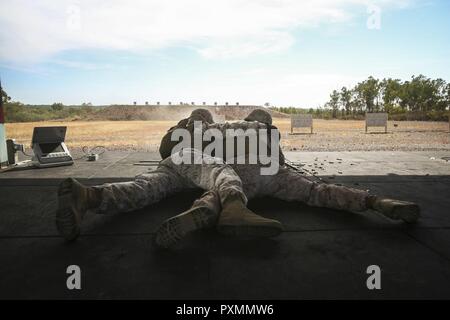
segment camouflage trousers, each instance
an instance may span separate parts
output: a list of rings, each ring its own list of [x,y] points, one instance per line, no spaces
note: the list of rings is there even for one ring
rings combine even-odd
[[[218,159],[209,157],[194,149],[185,149],[160,162],[158,169],[138,176],[133,181],[107,184],[93,187],[101,191],[101,203],[99,207],[91,210],[98,213],[112,213],[133,211],[157,202],[171,195],[184,190],[198,188],[205,190],[204,194],[194,202],[194,206],[205,206],[215,211],[220,212],[222,206],[228,201],[238,199],[246,203],[248,199],[265,196],[269,196],[288,201],[296,201],[305,203],[312,206],[354,211],[363,211],[368,209],[367,204],[368,192],[343,186],[315,182],[287,167],[280,167],[278,173],[274,175],[260,175],[260,165],[240,164],[232,165],[221,163]],[[188,155],[202,164],[180,164],[180,157]]]

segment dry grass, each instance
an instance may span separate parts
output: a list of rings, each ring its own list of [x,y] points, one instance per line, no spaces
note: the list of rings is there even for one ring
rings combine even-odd
[[[449,124],[445,122],[395,122],[399,127],[394,127],[391,121],[388,127],[388,134],[364,134],[364,121],[322,120],[314,120],[314,135],[307,134],[308,129],[296,129],[296,132],[305,132],[302,134],[290,135],[290,119],[275,119],[275,124],[280,130],[282,134],[282,145],[285,150],[336,151],[369,150],[450,150],[449,137]],[[111,150],[142,150],[151,151],[156,150],[161,138],[170,127],[176,124],[178,120],[172,121],[83,121],[61,122],[7,123],[6,125],[7,136],[13,138],[26,145],[30,145],[33,127],[38,126],[45,126],[64,125],[68,127],[67,142],[70,148],[80,148],[84,146],[92,147],[100,144]],[[383,128],[371,128],[370,131],[383,132]]]
[[[111,150],[134,150],[154,150],[169,127],[175,125],[178,121],[82,121],[62,122],[53,121],[49,122],[39,122],[6,124],[7,137],[15,138],[20,143],[30,144],[31,139],[34,126],[56,126],[60,125],[67,126],[66,142],[72,148],[80,148],[84,146],[92,147],[98,145],[104,146]]]

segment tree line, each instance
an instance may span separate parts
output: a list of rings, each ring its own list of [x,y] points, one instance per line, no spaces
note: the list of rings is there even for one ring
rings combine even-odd
[[[450,104],[450,84],[440,78],[432,79],[422,75],[418,76],[412,76],[410,80],[404,81],[399,79],[385,78],[380,80],[371,76],[351,88],[343,87],[339,90],[333,90],[328,101],[324,105],[317,108],[277,107],[271,107],[271,109],[288,114],[303,113],[311,113],[317,118],[329,119],[333,118],[342,119],[363,119],[366,112],[388,112],[391,120],[439,120],[444,121],[448,120],[448,111]],[[59,119],[66,116],[78,116],[92,111],[92,104],[84,103],[81,109],[67,108],[61,103],[55,103],[50,106],[43,107],[25,106],[21,103],[13,101],[3,89],[0,96],[6,106],[6,121],[35,121],[51,119]],[[269,102],[264,105],[269,107]]]
[[[339,90],[333,90],[330,96],[329,101],[325,103],[323,107],[306,109],[290,107],[271,107],[278,111],[290,114],[295,113],[310,113],[319,118],[332,118],[351,119],[362,118],[366,112],[386,112],[390,114],[391,119],[406,120],[448,120],[447,111],[450,105],[450,84],[442,79],[432,79],[420,74],[419,76],[412,76],[410,80],[402,81],[399,79],[385,78],[381,80],[375,78],[371,76],[368,79],[358,83],[352,88],[343,87]]]

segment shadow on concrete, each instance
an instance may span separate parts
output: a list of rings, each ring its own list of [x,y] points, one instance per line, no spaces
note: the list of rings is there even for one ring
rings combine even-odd
[[[224,237],[211,230],[196,233],[187,238],[179,247],[169,251],[157,250],[152,243],[153,232],[162,221],[189,208],[201,191],[184,192],[154,205],[132,213],[89,216],[83,221],[81,238],[72,243],[66,243],[58,237],[54,224],[54,209],[47,204],[54,201],[58,178],[37,183],[27,180],[0,184],[2,211],[0,217],[0,271],[1,277],[0,298],[150,298],[154,299],[175,298],[181,299],[190,298],[286,298],[290,299],[315,298],[450,298],[450,218],[448,212],[450,205],[450,175],[338,176],[333,182],[369,190],[377,194],[418,202],[422,208],[422,218],[415,226],[389,220],[374,212],[354,213],[321,208],[313,208],[300,203],[291,203],[269,198],[251,200],[248,207],[263,216],[280,220],[285,225],[285,232],[279,237],[272,239],[241,240]],[[66,267],[71,264],[79,265],[83,273],[83,290],[71,291],[66,288]],[[366,286],[366,268],[374,263],[382,268],[382,291],[369,291]]]

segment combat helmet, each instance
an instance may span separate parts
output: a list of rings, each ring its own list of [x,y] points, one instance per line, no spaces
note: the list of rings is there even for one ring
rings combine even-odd
[[[265,110],[259,109],[255,109],[243,120],[248,121],[256,121],[267,124],[268,125],[272,125],[272,118],[270,114],[270,113]]]
[[[214,123],[212,115],[208,110],[199,108],[200,109],[197,109],[193,110],[189,118],[190,118],[191,121],[202,121],[208,123]]]

